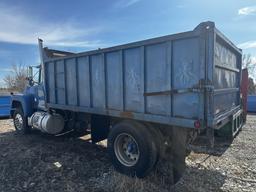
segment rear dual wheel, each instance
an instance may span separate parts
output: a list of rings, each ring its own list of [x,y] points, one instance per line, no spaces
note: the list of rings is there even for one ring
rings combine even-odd
[[[116,124],[112,129],[109,135],[108,140],[108,148],[112,162],[116,170],[120,172],[129,176],[141,178],[146,176],[153,168],[156,163],[158,155],[157,146],[154,138],[144,125],[136,122],[127,121],[123,121],[123,122]]]
[[[160,152],[163,145],[160,143],[164,141],[155,130],[151,127],[146,126],[140,123],[131,121],[124,121],[117,124],[111,129],[108,139],[108,148],[111,160],[116,170],[122,173],[132,177],[137,176],[135,177],[141,178],[145,177],[154,167],[160,157]],[[176,127],[172,129],[171,139],[170,152],[167,156],[167,162],[172,164],[173,170],[173,182],[175,183],[179,181],[182,176],[184,172],[186,167],[185,162],[186,152],[187,130],[180,127]]]

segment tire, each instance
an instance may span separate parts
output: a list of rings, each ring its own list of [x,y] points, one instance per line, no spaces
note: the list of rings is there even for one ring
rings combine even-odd
[[[28,117],[24,116],[24,113],[21,107],[17,107],[19,108],[16,108],[13,114],[13,120],[15,129],[17,133],[22,134],[26,134],[30,133],[31,129],[28,125],[27,118]]]
[[[157,165],[158,162],[163,155],[164,151],[164,138],[162,134],[158,128],[148,123],[144,124],[151,133],[152,139],[153,137],[156,144],[157,152],[157,154],[156,161],[154,166]]]
[[[117,171],[126,175],[133,177],[143,178],[152,170],[156,162],[157,158],[157,150],[156,143],[153,136],[152,136],[150,131],[142,124],[136,122],[128,121],[124,121],[117,124],[112,128],[108,137],[108,149],[112,163]],[[132,148],[133,152],[128,150]],[[134,147],[128,147],[132,145]],[[122,138],[124,142],[122,142]]]

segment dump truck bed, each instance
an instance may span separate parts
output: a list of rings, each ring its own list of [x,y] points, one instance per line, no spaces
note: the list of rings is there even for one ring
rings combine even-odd
[[[128,118],[177,126],[194,128],[196,123],[200,122],[200,126],[217,128],[240,110],[240,97],[241,51],[216,29],[214,23],[206,22],[200,24],[192,31],[146,40],[108,48],[74,54],[62,57],[44,57],[44,76],[47,107],[97,114]]]

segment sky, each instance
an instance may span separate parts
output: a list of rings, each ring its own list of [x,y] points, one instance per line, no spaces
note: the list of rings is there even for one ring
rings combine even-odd
[[[251,53],[252,59],[256,61],[256,0],[178,0],[75,0],[71,1],[59,0],[21,0],[0,0],[0,87],[4,86],[3,77],[10,73],[11,66],[14,64],[23,65],[34,65],[39,64],[39,55],[37,41],[38,36],[44,40],[44,45],[50,48],[75,52],[97,49],[160,36],[186,31],[193,30],[200,22],[207,21],[214,21],[217,28],[236,44],[240,48],[242,48],[244,53]]]

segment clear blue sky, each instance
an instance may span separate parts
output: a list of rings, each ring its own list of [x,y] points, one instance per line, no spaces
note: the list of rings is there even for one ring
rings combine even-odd
[[[37,44],[37,37],[43,38],[46,46],[58,49],[78,52],[83,50],[87,50],[115,45],[184,31],[191,30],[200,22],[209,20],[214,21],[220,30],[246,53],[251,53],[256,60],[256,0],[216,0],[212,1],[204,0],[93,0],[89,1],[83,0],[75,0],[71,1],[57,0],[54,1],[48,0],[41,1],[37,0],[1,0],[0,5],[0,86],[3,85],[2,79],[10,70],[12,64],[34,65],[39,63]]]

